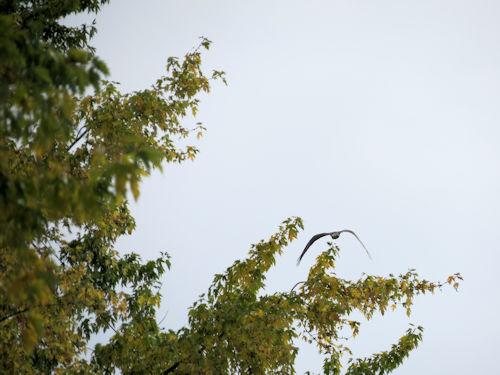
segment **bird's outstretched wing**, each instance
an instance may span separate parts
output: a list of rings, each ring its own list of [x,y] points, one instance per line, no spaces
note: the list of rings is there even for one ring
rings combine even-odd
[[[305,254],[310,246],[317,240],[320,238],[332,234],[330,233],[321,233],[313,236],[306,245],[299,258],[298,257],[297,265],[298,265]]]
[[[372,259],[371,255],[364,244],[363,243],[357,235],[353,231],[346,229],[342,230],[338,232],[341,233],[346,232],[351,234],[358,240],[365,250],[369,258]]]

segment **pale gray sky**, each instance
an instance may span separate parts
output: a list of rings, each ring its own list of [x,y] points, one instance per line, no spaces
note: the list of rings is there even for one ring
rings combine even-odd
[[[500,225],[500,104],[500,4],[496,1],[387,0],[343,1],[114,1],[97,16],[98,35],[93,43],[124,91],[145,88],[163,73],[167,56],[181,56],[195,45],[202,34],[215,43],[204,57],[205,67],[226,70],[229,86],[215,83],[212,93],[202,98],[199,117],[186,123],[202,121],[209,131],[198,144],[201,153],[195,162],[171,167],[143,182],[140,200],[131,206],[139,228],[133,235],[120,241],[121,251],[138,251],[146,258],[155,257],[160,250],[171,253],[174,266],[164,279],[162,313],[168,312],[164,327],[179,328],[187,322],[187,307],[207,288],[213,276],[247,253],[250,244],[269,236],[284,218],[295,214],[304,218],[306,229],[269,274],[268,291],[286,290],[303,278],[325,241],[318,241],[297,269],[295,260],[312,234],[346,228],[355,229],[375,258],[371,262],[354,239],[346,235],[337,240],[342,250],[338,266],[340,276],[357,277],[363,272],[385,275],[415,268],[425,279],[440,280],[457,271],[465,278],[458,294],[450,290],[417,299],[411,320],[400,310],[364,324],[354,349],[360,355],[387,349],[405,330],[409,322],[425,326],[424,342],[394,374],[469,374],[494,373],[497,369],[500,299],[496,284],[499,260]],[[306,370],[320,371],[322,362],[313,348],[304,348],[296,362],[299,375]]]

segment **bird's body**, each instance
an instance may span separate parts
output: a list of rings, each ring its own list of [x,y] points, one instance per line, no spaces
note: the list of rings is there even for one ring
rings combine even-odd
[[[311,245],[317,240],[325,236],[331,236],[332,239],[338,239],[341,233],[342,233],[346,232],[351,234],[358,240],[365,250],[371,260],[371,256],[366,247],[356,234],[353,231],[346,229],[343,230],[334,232],[329,232],[317,234],[312,237],[306,245],[299,258],[297,264],[299,264],[301,260]]]

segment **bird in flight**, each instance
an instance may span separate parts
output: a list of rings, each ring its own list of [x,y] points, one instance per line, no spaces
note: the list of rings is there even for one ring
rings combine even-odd
[[[298,265],[309,248],[316,240],[325,236],[330,235],[332,239],[338,239],[341,233],[342,233],[346,232],[351,234],[358,240],[365,250],[369,258],[372,259],[371,256],[366,247],[356,234],[352,231],[347,229],[344,229],[344,230],[333,232],[322,233],[314,235],[309,241],[306,245],[299,258],[298,257],[297,265]]]

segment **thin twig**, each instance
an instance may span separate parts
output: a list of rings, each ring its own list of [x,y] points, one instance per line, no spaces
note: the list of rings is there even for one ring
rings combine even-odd
[[[300,281],[295,284],[292,288],[289,293],[291,293],[295,288],[296,287],[300,284],[303,284],[307,282],[307,280],[305,281]]]
[[[76,137],[74,141],[70,144],[66,151],[68,151],[79,141],[89,132],[89,129],[87,127],[84,132]]]
[[[168,310],[163,317],[158,323],[159,326],[164,320],[167,316],[168,314]]]
[[[7,315],[0,318],[0,322],[2,322],[15,316],[23,313],[29,310],[29,308],[27,307],[23,309]]]

